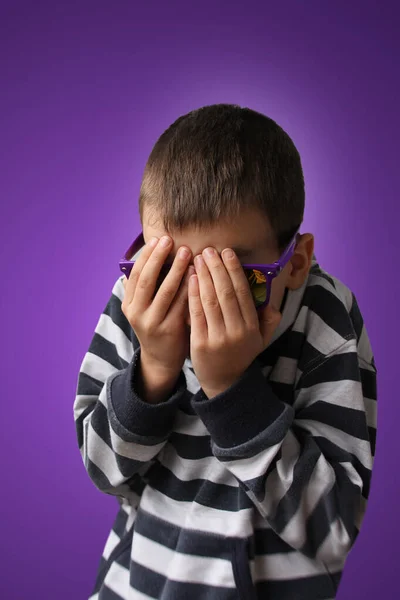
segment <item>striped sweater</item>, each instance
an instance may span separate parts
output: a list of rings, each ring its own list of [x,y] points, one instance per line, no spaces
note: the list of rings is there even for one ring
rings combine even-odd
[[[340,281],[326,274],[314,260],[308,279],[300,290],[288,291],[281,323],[271,343],[230,389],[208,400],[199,385],[188,356],[174,391],[165,403],[150,406],[137,395],[136,377],[141,346],[120,308],[125,288],[119,278],[99,322],[80,370],[74,407],[79,446],[88,475],[98,489],[117,498],[120,506],[102,556],[91,600],[330,600],[335,599],[346,557],[359,532],[369,492],[376,433],[376,371],[370,344],[355,297]]]

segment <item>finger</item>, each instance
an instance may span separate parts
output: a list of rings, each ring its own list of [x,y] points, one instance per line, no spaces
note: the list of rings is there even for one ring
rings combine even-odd
[[[195,256],[194,262],[198,279],[200,297],[209,333],[211,331],[217,336],[223,333],[225,329],[225,324],[223,318],[221,309],[214,285],[211,275],[202,255]]]
[[[190,277],[189,282],[188,296],[189,304],[189,309],[191,325],[191,338],[196,340],[197,343],[208,339],[208,327],[200,295],[198,276],[195,274]]]
[[[152,322],[159,323],[163,321],[171,308],[174,300],[179,293],[188,266],[192,256],[190,249],[183,245],[178,251],[172,265],[165,278],[162,282],[152,302],[151,310],[152,312]]]
[[[139,313],[144,312],[152,304],[159,276],[164,263],[172,248],[172,239],[168,236],[163,236],[159,241],[143,266],[139,274],[135,289],[134,300],[135,310]]]
[[[259,328],[263,339],[264,347],[268,345],[275,331],[279,325],[281,320],[282,316],[281,312],[274,308],[270,304],[260,311],[260,315],[258,315],[259,323]]]
[[[133,261],[134,263],[128,278],[125,284],[125,301],[128,306],[131,303],[134,297],[137,282],[142,271],[144,266],[151,255],[158,242],[159,241],[157,237],[154,237],[143,247],[141,251],[137,260]]]
[[[187,312],[188,306],[188,296],[189,280],[191,275],[195,274],[195,270],[193,266],[189,266],[185,275],[181,283],[180,288],[173,301],[170,307],[167,317],[170,315],[174,318],[185,317]]]
[[[258,318],[257,313],[249,284],[242,266],[236,254],[230,249],[224,249],[221,255],[228,274],[232,282],[242,317],[246,324],[249,328],[258,327]]]
[[[207,250],[203,254],[206,263],[213,282],[225,325],[225,328],[231,331],[238,327],[243,320],[235,290],[230,276],[223,262],[217,252],[213,248],[211,256]]]

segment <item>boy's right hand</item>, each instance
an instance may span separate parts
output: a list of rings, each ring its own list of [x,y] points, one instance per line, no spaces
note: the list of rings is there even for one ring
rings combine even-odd
[[[157,291],[156,286],[160,271],[172,248],[172,239],[166,235],[170,245],[164,247],[156,237],[156,245],[152,247],[151,241],[144,247],[132,269],[129,278],[124,280],[125,294],[122,303],[122,311],[136,334],[141,346],[141,362],[147,372],[152,374],[153,381],[172,382],[177,379],[190,349],[190,338],[185,319],[188,303],[188,282],[190,275],[195,272],[192,266],[188,268],[192,253],[187,247],[180,248],[168,273]],[[187,249],[187,257],[183,258],[179,254],[183,248]]]

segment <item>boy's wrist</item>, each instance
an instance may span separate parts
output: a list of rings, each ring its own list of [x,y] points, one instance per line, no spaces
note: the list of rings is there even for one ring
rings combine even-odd
[[[136,378],[135,376],[136,391],[139,398],[145,402],[152,404],[156,404],[164,402],[169,399],[173,392],[179,378],[180,372],[175,372],[167,370],[159,365],[154,365],[145,353],[141,352],[137,365]]]

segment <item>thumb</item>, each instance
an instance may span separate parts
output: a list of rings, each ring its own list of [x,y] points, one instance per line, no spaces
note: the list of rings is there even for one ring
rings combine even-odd
[[[282,318],[282,314],[276,309],[270,305],[268,305],[260,311],[259,317],[260,331],[262,335],[265,347],[267,346],[274,332],[278,326]]]

